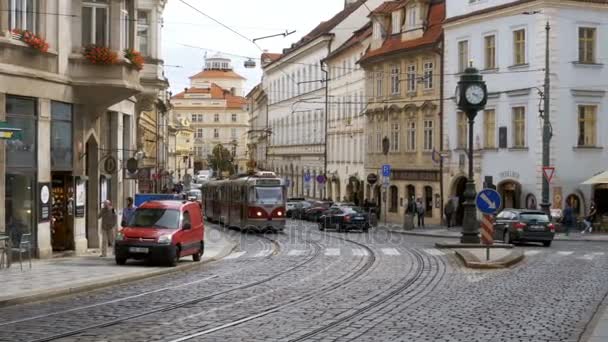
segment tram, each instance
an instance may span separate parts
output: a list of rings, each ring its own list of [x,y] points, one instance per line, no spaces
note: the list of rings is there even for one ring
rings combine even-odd
[[[203,194],[204,214],[208,221],[224,224],[229,227],[234,227],[242,229],[250,229],[260,231],[270,230],[277,231],[283,231],[285,226],[286,188],[282,180],[271,172],[258,172],[254,174],[242,175],[232,179],[211,181],[203,185],[201,189]]]

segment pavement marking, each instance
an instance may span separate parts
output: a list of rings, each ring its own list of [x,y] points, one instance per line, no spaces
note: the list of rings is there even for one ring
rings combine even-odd
[[[424,252],[430,255],[435,256],[444,256],[445,254],[445,253],[437,249],[432,249],[433,248],[429,249],[423,249]]]
[[[273,252],[270,250],[263,250],[254,255],[252,256],[255,258],[265,257],[271,254]]]
[[[381,249],[384,254],[387,255],[393,256],[400,255],[399,251],[397,249],[393,248],[384,248],[382,249]]]
[[[339,256],[340,254],[340,249],[336,248],[328,248],[327,250],[326,248],[325,255],[328,256]]]
[[[361,249],[353,249],[352,251],[353,255],[358,256],[367,256],[368,254],[369,253],[365,250]]]
[[[539,251],[540,250],[526,250],[525,252],[524,250],[524,255],[528,256],[532,256],[537,255],[543,252]]]
[[[601,256],[605,255],[605,252],[595,252],[591,254],[597,256]]]
[[[304,250],[292,250],[288,252],[288,255],[291,256],[297,256],[305,254],[306,251]]]
[[[590,261],[594,259],[595,255],[593,254],[586,254],[582,256],[577,259],[588,260]]]
[[[223,259],[236,259],[246,254],[246,251],[241,251],[243,252],[238,252],[231,254],[228,256]]]
[[[566,256],[571,255],[575,252],[571,251],[560,251],[556,253],[561,256]]]

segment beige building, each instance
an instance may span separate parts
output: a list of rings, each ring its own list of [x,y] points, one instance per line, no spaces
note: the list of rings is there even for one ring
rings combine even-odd
[[[268,113],[267,96],[260,83],[246,95],[249,118],[248,145],[248,154],[254,168],[265,169],[269,167],[266,161],[266,157],[268,146],[268,139],[270,135],[270,131],[268,125]]]
[[[136,138],[138,95],[148,89],[160,89],[166,85],[157,71],[163,66],[156,50],[143,51],[146,65],[142,71],[123,54],[126,48],[140,49],[144,41],[150,44],[159,39],[160,19],[165,0],[133,1],[110,0],[40,1],[0,1],[0,119],[5,126],[21,129],[20,137],[0,143],[0,207],[0,231],[11,235],[15,241],[24,233],[31,233],[37,256],[44,258],[52,256],[54,252],[74,251],[78,253],[101,246],[98,213],[103,200],[111,200],[120,215],[125,197],[135,194],[136,182],[134,175],[126,172],[126,159],[144,156],[137,151]],[[105,65],[90,62],[96,51],[89,49],[88,57],[84,54],[92,43],[116,54],[116,58]],[[41,37],[48,45],[28,45],[23,38],[31,33]],[[149,102],[155,102],[158,91],[153,91]],[[102,16],[108,19],[105,23],[93,20]],[[149,15],[150,20],[144,25],[143,15]],[[156,84],[147,84],[142,80],[156,80]]]
[[[442,215],[441,202],[441,174],[437,155],[440,150],[441,118],[441,64],[442,22],[445,15],[445,4],[441,2],[406,0],[386,2],[371,13],[373,28],[371,46],[360,62],[366,72],[368,104],[366,112],[367,118],[367,152],[365,164],[366,173],[379,176],[375,185],[366,184],[366,198],[381,206],[381,216],[386,215],[389,222],[402,222],[406,206],[414,198],[421,200],[426,210],[426,224],[440,224]],[[384,188],[381,170],[383,164],[390,164],[392,168],[390,179]],[[383,145],[387,143],[388,150],[385,156]]]
[[[246,101],[244,97],[239,95],[242,91],[245,79],[233,71],[230,60],[222,57],[213,57],[206,60],[205,70],[191,77],[191,87],[172,97],[173,116],[177,120],[188,119],[194,132],[194,137],[192,145],[192,152],[195,162],[200,169],[208,169],[207,158],[212,152],[214,147],[220,144],[233,152],[239,171],[245,171],[247,160],[247,133],[249,125],[249,117],[246,107]]]

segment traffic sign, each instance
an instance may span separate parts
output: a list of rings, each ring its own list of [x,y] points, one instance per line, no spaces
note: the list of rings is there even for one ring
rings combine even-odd
[[[369,173],[367,177],[367,182],[372,185],[374,185],[378,180],[378,176],[376,174],[372,173]]]
[[[494,190],[490,189],[485,189],[478,193],[476,200],[476,206],[482,213],[487,214],[494,214],[501,206],[501,197],[499,193]]]
[[[326,181],[326,177],[323,175],[318,175],[317,178],[317,182],[321,184],[324,184]]]
[[[550,184],[555,174],[555,167],[543,167],[543,173],[545,178],[549,184]]]
[[[304,181],[308,183],[309,182],[311,181],[311,177],[310,172],[306,172],[304,175]]]
[[[390,178],[388,177],[383,177],[383,186],[384,188],[388,188],[390,182]]]
[[[390,177],[391,171],[391,165],[387,164],[386,164],[382,166],[382,173],[383,177]]]

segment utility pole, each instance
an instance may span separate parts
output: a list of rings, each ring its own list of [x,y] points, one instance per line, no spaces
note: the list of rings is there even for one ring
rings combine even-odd
[[[325,181],[323,189],[322,198],[323,199],[327,197],[327,187],[328,179],[327,175],[328,155],[328,132],[329,110],[329,70],[324,68],[324,63],[321,63],[321,69],[323,73],[324,71],[325,77],[324,81],[325,89],[325,119],[324,142],[325,146],[324,151],[324,171]]]
[[[542,198],[541,206],[542,210],[548,213],[550,212],[549,185],[548,179],[544,175],[544,169],[550,166],[550,143],[552,136],[552,130],[550,122],[550,49],[549,45],[550,41],[550,25],[548,20],[545,29],[546,33],[545,56],[545,69],[544,92],[544,104],[543,127],[542,165],[543,167]]]

